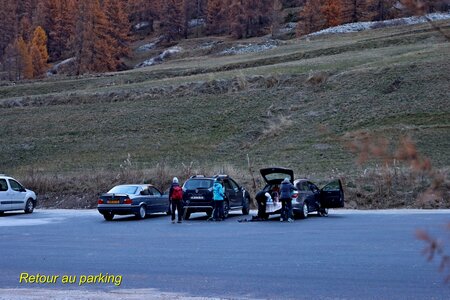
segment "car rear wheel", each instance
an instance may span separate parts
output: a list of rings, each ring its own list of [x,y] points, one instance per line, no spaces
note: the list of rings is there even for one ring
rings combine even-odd
[[[24,212],[27,214],[29,214],[33,212],[34,208],[34,204],[32,200],[33,199],[28,199],[25,206]]]
[[[114,214],[112,213],[104,213],[103,216],[106,221],[112,221],[114,217]]]
[[[318,212],[318,215],[322,217],[327,217],[328,215],[328,208],[320,208]]]
[[[229,215],[230,207],[228,201],[224,201],[223,206],[223,214],[224,218],[227,218]]]
[[[135,216],[139,219],[144,219],[146,216],[146,209],[145,205],[141,205],[139,208],[139,211],[137,215]]]
[[[308,216],[308,208],[306,203],[303,203],[301,212],[300,213],[300,218],[302,219],[306,219]]]
[[[246,197],[243,205],[242,211],[243,215],[248,215],[250,210],[250,201],[249,197]]]

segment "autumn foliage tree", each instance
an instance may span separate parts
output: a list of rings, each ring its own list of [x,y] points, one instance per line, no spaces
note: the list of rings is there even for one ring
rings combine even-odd
[[[33,70],[32,59],[30,51],[28,45],[21,36],[16,41],[14,45],[16,49],[18,55],[17,56],[17,63],[16,65],[17,69],[16,73],[17,75],[17,79],[19,80],[23,78],[28,79],[32,79],[33,77]]]
[[[109,26],[107,34],[111,39],[113,44],[112,45],[114,51],[113,56],[115,60],[119,63],[121,57],[126,57],[130,55],[129,42],[129,38],[128,36],[130,28],[130,24],[128,18],[126,14],[125,4],[123,1],[111,0],[105,0],[104,3],[108,25]]]
[[[301,11],[299,16],[300,20],[297,27],[297,32],[299,36],[304,35],[322,29],[324,20],[321,9],[321,0],[307,0]]]
[[[324,0],[321,6],[320,10],[325,20],[324,26],[327,27],[331,27],[336,26],[342,24],[343,20],[343,8],[344,10],[343,4],[341,0]]]
[[[112,71],[125,69],[124,59],[131,54],[130,45],[137,40],[164,38],[166,44],[172,44],[194,33],[197,38],[201,35],[229,35],[236,39],[271,34],[275,38],[286,17],[291,20],[291,12],[287,13],[286,8],[298,7],[300,9],[298,27],[298,34],[302,35],[328,27],[351,22],[383,20],[395,17],[415,15],[438,11],[447,11],[450,7],[449,0],[150,0],[23,0],[19,1],[7,0],[0,0],[0,64],[3,72],[0,76],[13,80],[43,76],[48,63],[55,64],[68,59],[75,63],[75,67],[64,68],[72,74]],[[35,31],[39,26],[46,35],[48,56],[43,55],[42,46],[36,46]],[[30,73],[30,60],[32,66]]]
[[[207,32],[210,34],[219,34],[227,32],[226,27],[228,15],[227,14],[227,9],[226,2],[221,0],[209,0],[207,3],[207,7],[206,12],[207,10],[206,20]]]
[[[30,45],[29,50],[31,57],[33,69],[33,78],[43,77],[48,68],[47,62],[49,57],[47,49],[47,43],[48,39],[46,34],[42,27],[38,26],[34,31],[32,40]]]
[[[78,19],[76,25],[76,37],[74,51],[75,49],[76,67],[76,73],[79,74],[95,72],[103,72],[115,70],[117,66],[117,62],[114,58],[113,39],[108,35],[109,29],[109,23],[107,18],[100,5],[99,0],[80,0],[78,11]]]

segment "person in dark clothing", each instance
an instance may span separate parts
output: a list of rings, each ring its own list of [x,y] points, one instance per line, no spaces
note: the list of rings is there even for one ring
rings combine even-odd
[[[169,198],[171,205],[171,217],[172,223],[175,223],[175,213],[177,210],[178,219],[178,223],[182,223],[183,210],[182,203],[182,189],[179,184],[178,178],[174,176],[173,181],[173,182],[169,191]]]
[[[281,222],[285,221],[292,222],[294,221],[292,217],[292,192],[294,191],[294,187],[290,182],[288,178],[285,178],[281,184],[280,193],[280,200],[282,203],[281,217],[280,220]]]

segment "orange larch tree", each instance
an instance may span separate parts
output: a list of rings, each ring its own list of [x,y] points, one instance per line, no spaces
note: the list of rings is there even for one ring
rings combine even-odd
[[[230,0],[228,8],[228,19],[227,23],[229,24],[229,32],[233,37],[238,39],[246,37],[246,27],[247,17],[246,13],[244,0]]]
[[[18,74],[17,79],[32,79],[33,77],[33,69],[32,60],[28,45],[21,36],[16,40],[15,45],[16,50],[17,48],[18,56],[17,64],[18,70]]]
[[[108,34],[110,25],[105,14],[101,9],[100,4],[98,0],[81,0],[78,2],[76,30],[74,46],[76,62],[76,74],[81,74],[93,72],[99,72],[114,71],[117,67],[117,63],[114,57],[114,51],[112,48],[113,43],[111,38]]]
[[[112,47],[114,52],[113,55],[114,59],[116,59],[118,67],[120,64],[120,58],[129,56],[131,52],[129,46],[129,40],[130,25],[126,11],[125,7],[126,3],[124,1],[112,0],[104,0],[104,6],[106,15],[109,25],[108,35],[111,37],[113,43]]]
[[[73,55],[72,45],[73,45],[75,29],[75,16],[74,11],[76,10],[76,6],[74,0],[59,0],[59,6],[57,10],[57,15],[56,15],[54,31],[52,34],[52,42],[49,46],[53,47],[53,60],[57,60],[69,57]]]
[[[335,26],[340,25],[343,23],[343,4],[341,0],[324,0],[322,4],[321,5],[321,12],[325,19],[325,23],[324,25],[326,28]]]
[[[320,30],[324,28],[324,18],[321,11],[321,4],[322,4],[321,0],[307,0],[305,4],[300,12],[299,16],[299,20],[297,28],[297,34],[300,36],[304,35]]]
[[[225,2],[221,0],[209,0],[207,3],[206,16],[206,20],[207,32],[210,34],[219,34],[223,33],[227,31],[226,29],[227,13]]]
[[[42,77],[48,69],[48,65],[47,62],[49,57],[47,49],[47,41],[48,41],[46,33],[42,27],[38,26],[34,31],[32,40],[29,47],[29,52],[31,56],[33,68],[33,77],[36,78]]]

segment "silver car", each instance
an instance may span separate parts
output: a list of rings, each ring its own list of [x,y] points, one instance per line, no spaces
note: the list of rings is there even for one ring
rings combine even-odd
[[[2,214],[6,211],[24,210],[25,213],[32,213],[36,206],[37,202],[36,194],[32,191],[24,188],[23,185],[13,178],[0,173],[0,214]]]

